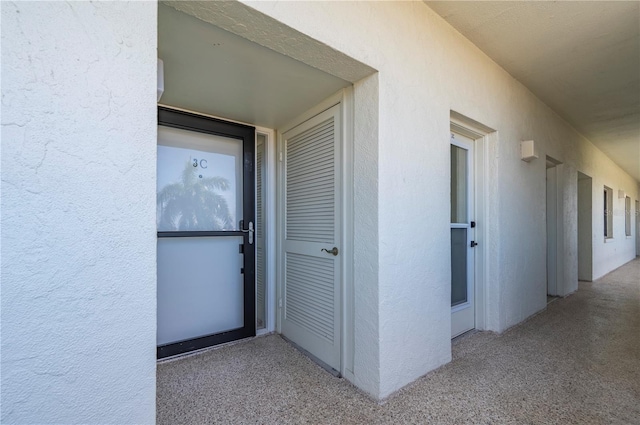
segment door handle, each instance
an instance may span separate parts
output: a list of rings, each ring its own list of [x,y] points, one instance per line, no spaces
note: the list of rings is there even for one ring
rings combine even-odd
[[[244,222],[242,219],[240,222],[240,228],[239,230],[245,233],[248,233],[249,244],[253,244],[254,236],[254,225],[252,221],[249,222],[249,224],[248,229],[244,229]]]
[[[474,241],[471,241],[470,246],[472,248],[478,245],[478,243]]]
[[[321,252],[326,252],[333,255],[333,256],[337,256],[339,253],[339,251],[337,247],[333,247],[331,250],[325,249],[327,248],[323,248],[322,247]]]

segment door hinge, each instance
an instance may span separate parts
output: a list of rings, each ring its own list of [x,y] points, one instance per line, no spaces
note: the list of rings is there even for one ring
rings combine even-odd
[[[281,297],[278,301],[278,308],[282,308],[282,300]]]
[[[283,160],[283,153],[281,152],[279,152],[279,162],[282,162]]]
[[[470,227],[473,228],[477,227],[476,226],[476,222],[475,221],[471,221],[470,223]]]

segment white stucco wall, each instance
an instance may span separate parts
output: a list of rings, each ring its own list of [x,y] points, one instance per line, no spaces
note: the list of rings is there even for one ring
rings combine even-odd
[[[155,393],[155,136],[156,3],[2,3],[2,422],[154,422]],[[603,184],[638,197],[638,184],[528,91],[421,2],[257,2],[249,5],[320,42],[313,49],[323,49],[322,43],[377,70],[378,74],[355,83],[354,176],[356,218],[354,252],[355,328],[354,381],[367,392],[381,398],[450,360],[449,117],[452,110],[497,130],[490,163],[490,236],[486,329],[502,331],[546,307],[545,154],[564,163],[564,294],[577,288],[577,170],[593,177],[594,279],[633,258],[633,239],[624,238],[624,216],[614,218],[614,242],[603,243],[600,210]],[[520,141],[531,139],[537,142],[541,158],[528,164],[519,160]],[[240,33],[250,27],[237,20],[228,23]],[[365,77],[358,71],[342,76],[352,82]],[[325,70],[347,61],[338,53]],[[304,41],[298,44],[298,54],[312,56]]]
[[[562,245],[565,260],[563,294],[574,292],[577,287],[577,169],[594,178],[594,202],[599,206],[598,189],[605,182],[617,189],[623,186],[637,198],[637,184],[563,120],[421,2],[303,2],[247,2],[250,6],[374,68],[379,71],[378,251],[380,386],[378,396],[383,397],[450,359],[449,259],[449,114],[451,109],[498,131],[496,154],[490,161],[497,190],[492,203],[499,229],[491,228],[492,244],[487,300],[487,329],[502,331],[544,308],[546,301],[545,154],[565,163],[563,174],[566,184],[563,192],[565,236]],[[594,278],[632,259],[633,249],[631,240],[620,238],[608,245],[594,239]],[[535,139],[541,158],[528,164],[519,160],[520,141]],[[614,225],[618,234],[624,226],[616,221]]]
[[[2,2],[2,195],[2,270],[1,423],[155,423],[155,378],[156,306],[155,273],[156,31],[156,5],[152,2],[38,2]]]
[[[634,237],[638,231],[632,223],[632,236],[627,238],[625,234],[624,199],[618,199],[618,191],[623,190],[632,200],[632,207],[635,200],[640,198],[640,188],[637,182],[624,172],[612,161],[606,157],[590,143],[577,145],[575,154],[576,160],[581,166],[579,170],[592,178],[593,191],[592,196],[593,208],[592,215],[593,231],[592,237],[593,255],[593,270],[592,274],[594,281],[618,267],[635,258]],[[613,228],[614,238],[605,242],[603,210],[604,206],[604,185],[613,189]]]

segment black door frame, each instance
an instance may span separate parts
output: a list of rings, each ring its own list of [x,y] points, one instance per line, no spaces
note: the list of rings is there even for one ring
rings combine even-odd
[[[244,326],[241,328],[182,341],[157,346],[157,358],[159,359],[200,349],[256,335],[255,308],[255,233],[253,239],[253,243],[249,244],[249,234],[240,230],[234,231],[167,231],[157,232],[157,238],[178,237],[243,236],[244,272]],[[243,223],[255,223],[255,168],[254,164],[255,154],[255,128],[253,127],[158,106],[158,125],[237,139],[241,140],[243,145]]]

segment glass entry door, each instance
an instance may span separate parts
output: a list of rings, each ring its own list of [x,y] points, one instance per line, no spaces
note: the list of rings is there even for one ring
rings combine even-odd
[[[163,108],[158,109],[157,190],[157,356],[161,358],[199,349],[221,343],[255,335],[255,246],[254,223],[254,166],[255,128]]]

